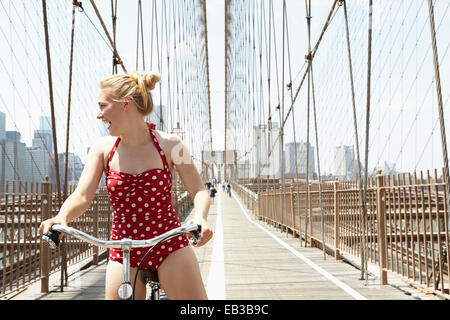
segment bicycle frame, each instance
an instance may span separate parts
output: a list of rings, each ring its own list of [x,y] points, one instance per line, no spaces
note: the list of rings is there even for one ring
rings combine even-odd
[[[133,296],[133,290],[130,279],[130,252],[132,248],[143,247],[151,247],[168,240],[171,238],[181,234],[190,234],[193,240],[193,244],[196,245],[201,230],[201,226],[196,224],[191,224],[179,227],[171,230],[154,238],[146,240],[133,240],[128,238],[124,238],[120,240],[101,240],[74,228],[57,224],[53,224],[51,228],[52,236],[48,233],[44,234],[42,238],[51,248],[56,248],[59,242],[54,242],[54,232],[69,234],[79,239],[96,246],[107,248],[121,248],[123,255],[123,271],[122,273],[123,281],[118,290],[119,297],[122,299],[127,300]]]

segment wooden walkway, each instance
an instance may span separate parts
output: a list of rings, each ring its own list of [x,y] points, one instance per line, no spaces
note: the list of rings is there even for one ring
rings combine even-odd
[[[389,286],[380,286],[377,276],[370,277],[367,286],[365,280],[359,280],[360,271],[349,264],[335,259],[328,255],[324,261],[323,253],[319,249],[300,247],[299,240],[287,235],[264,223],[254,220],[251,214],[247,213],[234,195],[230,197],[220,190],[210,210],[208,221],[215,232],[215,237],[206,245],[195,250],[201,269],[203,279],[210,299],[219,300],[293,300],[347,300],[356,299],[385,300],[438,299],[434,295],[416,290],[394,274],[388,273]],[[69,278],[69,286],[64,288],[64,292],[59,292],[59,279],[55,276],[55,282],[48,294],[41,294],[39,284],[35,284],[13,299],[40,300],[101,300],[104,296],[104,281],[106,260],[98,265],[76,273]]]

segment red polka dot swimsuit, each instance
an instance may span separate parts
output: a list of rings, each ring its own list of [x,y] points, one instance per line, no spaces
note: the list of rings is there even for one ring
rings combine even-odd
[[[163,164],[163,169],[156,168],[148,170],[136,175],[110,170],[109,164],[115,152],[120,141],[120,136],[116,141],[110,153],[107,165],[108,174],[106,178],[107,187],[113,209],[113,218],[111,236],[111,240],[119,240],[123,238],[128,238],[137,240],[150,239],[177,227],[181,225],[177,214],[171,200],[172,175],[169,169],[166,157],[154,134],[155,124],[148,123],[150,135],[161,157]],[[140,268],[156,270],[168,255],[173,252],[189,245],[188,236],[184,234],[173,238],[155,247],[142,264]],[[130,253],[130,267],[137,267],[149,248],[133,248]],[[122,249],[110,249],[109,259],[122,263]]]

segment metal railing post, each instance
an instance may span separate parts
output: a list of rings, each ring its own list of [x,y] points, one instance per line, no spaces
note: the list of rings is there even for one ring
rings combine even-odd
[[[387,257],[386,234],[386,208],[385,195],[384,180],[384,176],[379,173],[376,178],[377,196],[377,224],[378,232],[377,238],[379,255],[380,267],[380,273],[381,285],[387,285]]]
[[[41,293],[47,293],[49,290],[49,249],[46,245],[45,246],[41,238],[40,247],[40,267],[41,289]],[[50,191],[50,183],[48,182],[49,178],[46,176],[46,182],[41,183],[41,222],[49,218],[50,218],[50,213],[51,207],[50,200],[51,196]]]

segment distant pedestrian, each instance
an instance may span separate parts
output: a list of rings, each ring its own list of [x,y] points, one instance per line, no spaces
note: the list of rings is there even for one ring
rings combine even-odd
[[[214,204],[215,195],[217,192],[217,191],[214,186],[215,185],[212,185],[210,191],[211,204]]]
[[[229,196],[230,198],[231,196],[231,185],[229,181],[227,183],[226,189]]]

